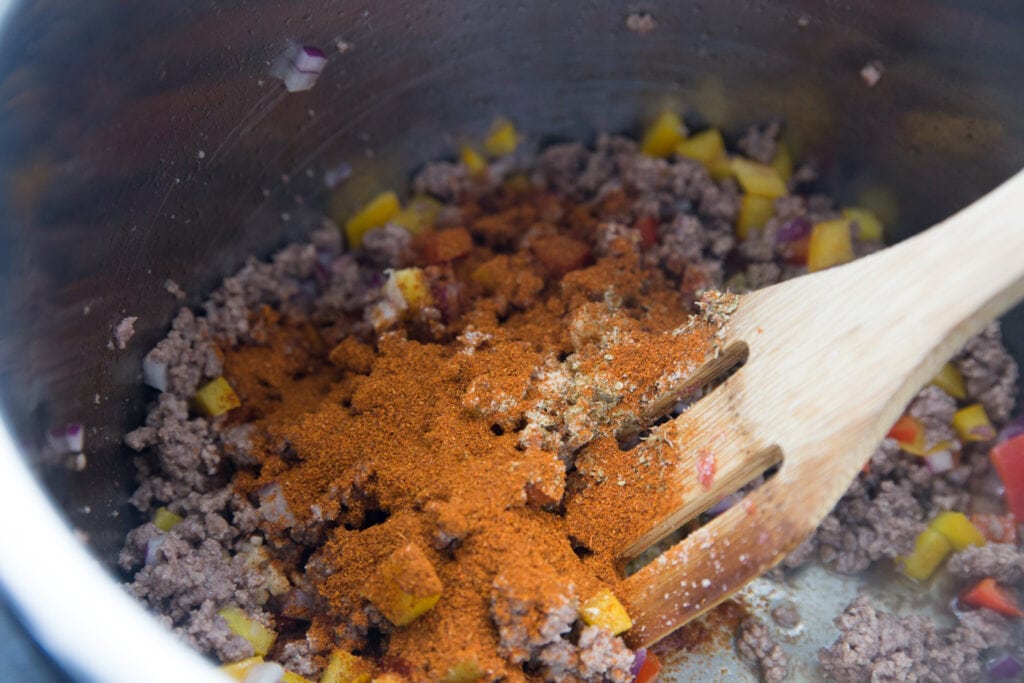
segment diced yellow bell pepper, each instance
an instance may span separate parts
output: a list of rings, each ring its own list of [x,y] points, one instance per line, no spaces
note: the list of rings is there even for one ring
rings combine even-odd
[[[319,683],[369,683],[372,678],[372,667],[367,661],[341,649],[333,651],[321,676]]]
[[[493,123],[489,132],[483,143],[483,147],[486,154],[492,157],[498,157],[513,153],[518,145],[519,139],[518,132],[512,123],[504,118],[499,118]]]
[[[973,442],[990,441],[996,437],[996,431],[988,417],[982,404],[978,403],[964,407],[953,414],[952,423],[961,440],[965,442]]]
[[[930,383],[942,389],[948,394],[953,397],[960,400],[966,399],[966,388],[963,376],[953,363],[946,363],[935,378]]]
[[[165,507],[161,506],[155,511],[153,521],[154,525],[161,531],[168,532],[184,519],[180,516],[170,511]]]
[[[740,210],[737,217],[736,232],[738,239],[745,240],[750,236],[751,231],[761,229],[774,213],[774,199],[751,194],[745,194],[742,199]]]
[[[841,212],[844,219],[856,223],[857,227],[857,233],[860,240],[867,241],[881,242],[883,238],[883,227],[881,222],[875,214],[869,210],[861,207],[846,207]]]
[[[874,185],[864,188],[858,193],[856,202],[857,206],[863,207],[877,216],[883,225],[896,225],[899,218],[899,205],[894,192],[887,187]]]
[[[390,271],[388,280],[385,284],[385,291],[393,287],[400,294],[406,305],[406,311],[414,312],[433,304],[433,299],[425,272],[421,268],[413,267]]]
[[[776,154],[770,165],[777,172],[784,182],[788,183],[793,174],[793,161],[788,146],[782,142],[778,142]]]
[[[364,596],[390,621],[397,626],[406,626],[433,608],[440,598],[443,585],[430,561],[422,550],[413,542],[394,551],[382,562],[364,590]]]
[[[915,541],[915,546],[913,552],[903,559],[902,568],[904,573],[909,577],[918,581],[926,581],[945,560],[952,551],[952,546],[946,537],[934,529],[928,528],[921,532]]]
[[[609,631],[614,635],[618,635],[629,629],[632,625],[632,621],[624,607],[614,594],[609,589],[603,589],[582,604],[580,612],[581,618],[585,624],[599,627]]]
[[[382,226],[398,214],[401,208],[397,195],[390,190],[379,194],[346,221],[345,226],[345,233],[348,245],[353,248],[359,247],[365,234],[371,230]]]
[[[258,655],[227,664],[225,664],[219,667],[221,671],[237,681],[244,681],[250,672],[257,666],[264,663],[264,658]]]
[[[228,627],[235,633],[248,641],[257,655],[266,655],[275,642],[277,635],[274,631],[250,617],[238,607],[231,606],[221,609],[218,613],[227,623]]]
[[[854,255],[849,221],[842,219],[822,222],[814,225],[810,237],[808,248],[808,271],[814,272],[854,260]]]
[[[487,162],[483,156],[474,148],[468,144],[463,144],[460,148],[460,160],[467,169],[471,176],[479,176],[485,172],[487,168]]]
[[[296,673],[286,670],[279,680],[279,683],[313,683],[310,680]]]
[[[676,147],[686,136],[686,130],[680,118],[675,112],[665,111],[647,128],[643,135],[640,148],[641,152],[647,155],[657,157],[667,157],[674,151]]]
[[[707,166],[719,159],[726,156],[725,144],[720,131],[716,128],[709,128],[679,142],[675,148],[675,152],[680,156],[695,160]]]
[[[771,166],[763,164],[741,157],[734,157],[731,161],[733,170],[740,185],[746,193],[774,199],[786,195],[788,190],[785,182],[777,170]]]
[[[735,172],[731,157],[724,154],[710,162],[707,166],[708,173],[713,179],[719,182],[734,176]]]
[[[483,677],[483,672],[476,661],[471,659],[461,661],[449,668],[443,679],[444,683],[473,683]]]
[[[929,528],[943,535],[955,551],[960,551],[969,546],[981,546],[986,544],[986,538],[981,532],[963,513],[954,511],[944,511],[935,517],[929,524]]]
[[[216,417],[240,406],[241,402],[231,386],[224,377],[218,377],[199,388],[194,397],[196,406],[205,416]]]
[[[436,221],[442,207],[439,201],[425,195],[416,195],[405,208],[401,210],[391,218],[390,222],[399,225],[412,234],[418,234],[433,226]]]

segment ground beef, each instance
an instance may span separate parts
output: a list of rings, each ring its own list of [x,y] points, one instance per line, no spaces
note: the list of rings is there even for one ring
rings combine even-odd
[[[955,578],[963,583],[974,582],[986,577],[995,578],[997,582],[1007,585],[1019,584],[1024,578],[1024,553],[1014,545],[990,543],[980,547],[970,546],[952,556],[945,569]]]
[[[883,558],[891,558],[912,551],[914,539],[924,528],[924,511],[915,497],[908,482],[882,481],[874,492],[867,492],[868,485],[859,479],[815,532],[821,561],[834,570],[844,573],[858,573],[868,568],[873,562]]]
[[[390,223],[382,227],[370,231],[365,235],[361,246],[364,256],[372,265],[380,269],[398,267],[402,262],[402,258],[409,248],[411,237],[409,231],[400,226]]]
[[[164,288],[171,296],[180,301],[184,301],[187,297],[186,293],[177,282],[171,279],[167,279],[164,284]]]
[[[119,561],[132,578],[127,588],[200,650],[230,662],[252,654],[247,642],[231,633],[216,611],[231,603],[271,625],[267,602],[292,586],[270,563],[258,531],[270,508],[264,500],[258,508],[225,486],[234,469],[254,466],[252,428],[189,415],[188,402],[199,386],[223,373],[217,346],[259,341],[253,313],[265,304],[296,320],[313,322],[329,349],[351,335],[373,332],[365,313],[380,303],[384,268],[400,266],[411,237],[392,224],[366,233],[361,250],[345,250],[339,227],[328,223],[305,243],[288,246],[266,262],[251,259],[210,296],[201,318],[184,308],[175,316],[170,333],[147,356],[147,381],[161,391],[143,426],[125,436],[125,443],[141,455],[136,459],[141,484],[131,501],[145,513],[162,504],[185,519],[167,533],[145,523],[130,533]],[[733,229],[743,195],[734,180],[714,181],[702,164],[688,159],[656,159],[639,154],[635,140],[601,134],[592,150],[576,142],[550,146],[537,157],[529,177],[538,185],[576,200],[584,210],[600,209],[602,220],[592,246],[599,255],[614,249],[629,249],[695,299],[702,289],[721,285],[726,261],[738,267],[727,284],[736,292],[761,287],[804,273],[806,267],[787,264],[787,248],[775,234],[793,220],[817,222],[839,216],[831,200],[821,195],[780,197],[765,228],[738,244]],[[985,447],[966,444],[958,467],[937,476],[887,439],[817,532],[788,557],[783,566],[796,567],[815,557],[840,572],[852,573],[909,551],[927,520],[943,509],[968,509],[968,487],[991,475]],[[633,655],[618,636],[579,623],[576,591],[549,567],[536,567],[531,586],[501,574],[494,581],[489,607],[503,655],[552,681],[628,681]],[[840,639],[820,655],[823,668],[837,680],[966,680],[978,674],[979,653],[1007,642],[1006,620],[985,610],[963,614],[960,627],[942,636],[922,617],[898,617],[875,610],[866,599],[857,599],[838,620]],[[982,401],[994,422],[1005,421],[1013,408],[1018,371],[994,324],[970,341],[954,362],[964,375],[970,400]],[[442,162],[426,165],[413,181],[413,189],[450,202],[493,187],[520,161],[510,158],[492,162],[481,178],[471,178],[463,164]],[[990,575],[1009,585],[1024,579],[1023,555],[1009,544],[960,551],[947,564],[952,577],[965,582]],[[520,445],[534,442],[570,461],[582,435],[557,432],[570,405],[540,405],[499,425],[509,430],[521,422]],[[768,681],[783,680],[789,663],[763,622],[750,618],[737,630],[736,649]],[[928,443],[957,442],[949,421],[958,402],[936,387],[926,387],[907,409],[924,424]],[[300,638],[281,644],[279,658],[289,670],[312,677],[322,669],[325,649]],[[767,163],[775,157],[780,125],[773,123],[747,130],[738,145],[749,157]],[[532,305],[544,285],[526,263],[508,260],[508,267],[524,273],[501,310]],[[297,543],[320,544],[324,523],[338,520],[326,513],[284,539],[273,539],[277,552],[303,552]],[[370,628],[383,618],[369,610],[336,634],[346,642],[366,643]],[[544,223],[564,220],[557,201],[519,226],[531,239],[544,236]],[[474,218],[474,208],[443,206],[436,225],[455,228]],[[603,392],[602,387],[578,386],[554,364],[541,373],[553,385],[563,383],[567,392]],[[452,550],[461,538],[438,509],[439,547]],[[800,624],[794,606],[773,609],[775,622],[786,629]],[[496,251],[516,245],[522,233],[494,235]],[[790,183],[794,187],[816,177],[812,167],[802,167]],[[643,221],[654,221],[656,240],[639,229]],[[865,254],[878,247],[856,241],[856,253]],[[167,291],[184,299],[183,290],[168,280]],[[467,350],[486,341],[469,343],[474,332],[466,328]],[[306,572],[318,571],[315,554]],[[126,343],[133,319],[124,325]]]
[[[801,623],[801,619],[797,605],[791,601],[786,600],[772,609],[771,615],[776,624],[785,629],[792,629],[796,627]]]
[[[506,658],[515,663],[525,662],[537,656],[540,650],[559,641],[570,631],[578,613],[578,603],[573,585],[560,580],[551,567],[534,567],[519,576],[500,574],[494,580],[491,601],[491,614],[500,636],[500,648]]]
[[[218,444],[218,435],[207,418],[189,416],[188,402],[168,391],[160,395],[156,406],[147,417],[145,425],[125,436],[125,443],[131,448],[138,451],[149,449],[155,454],[159,475],[152,473],[153,465],[147,460],[139,460],[139,467],[144,473],[142,484],[133,496],[132,503],[143,510],[150,510],[154,500],[166,502],[186,497],[191,492],[204,492],[224,483],[221,454]]]
[[[1010,416],[1014,408],[1017,391],[1017,381],[1019,377],[1019,369],[1016,362],[1002,344],[1000,325],[998,321],[992,323],[980,334],[969,341],[959,356],[954,362],[964,377],[968,394],[983,403],[989,418],[997,422],[1005,422]]]
[[[136,316],[128,316],[119,321],[112,332],[111,348],[115,347],[119,350],[124,350],[129,342],[135,335],[135,330],[134,326],[139,317]]]
[[[222,286],[212,293],[205,305],[206,319],[213,334],[234,343],[251,340],[249,314],[254,307],[264,303],[286,309],[303,294],[303,283],[312,279],[316,273],[317,253],[313,244],[296,244],[288,247],[277,253],[270,262],[263,262],[251,257],[236,275],[226,278]]]
[[[758,618],[748,618],[742,622],[737,631],[735,646],[740,657],[756,668],[760,679],[766,683],[777,683],[785,679],[789,672],[789,666],[788,657],[782,649],[773,639],[767,627]]]
[[[987,648],[1006,646],[1009,638],[1009,621],[985,609],[965,615],[962,624],[948,634],[939,634],[930,620],[922,616],[896,616],[876,609],[867,597],[862,596],[855,599],[835,621],[841,635],[834,644],[819,652],[819,660],[826,674],[839,683],[852,683],[870,680],[879,682],[914,681],[939,683],[976,680],[980,674],[979,657]]]
[[[777,154],[777,145],[782,126],[780,121],[773,121],[763,125],[749,127],[737,142],[737,146],[745,155],[754,160],[766,164],[771,163]]]
[[[146,356],[146,362],[163,369],[160,385],[155,388],[181,398],[190,398],[195,392],[201,380],[218,376],[221,371],[221,360],[211,336],[207,321],[203,318],[197,318],[188,308],[181,308],[173,321],[170,332]]]
[[[968,510],[970,502],[968,483],[989,473],[987,447],[964,447],[959,466],[940,474],[931,473],[921,459],[902,452],[895,441],[886,438],[873,455],[867,472],[860,475],[812,537],[785,559],[783,566],[792,568],[816,558],[831,568],[844,573],[858,573],[880,560],[890,559],[910,551],[914,540],[931,517],[943,510]],[[998,332],[990,328],[971,340],[955,361],[962,367],[979,368],[979,355],[987,359],[984,365],[989,370],[974,377],[986,376],[990,383],[968,384],[969,400],[982,398],[973,391],[986,388],[1012,402],[1012,395],[996,388],[1008,377],[1016,377],[1016,367],[998,339]],[[928,445],[949,440],[953,449],[961,447],[950,424],[958,403],[938,387],[930,385],[922,389],[908,407],[908,412],[924,424]]]
[[[944,441],[949,441],[955,451],[960,446],[955,431],[952,426],[952,418],[957,409],[957,404],[955,399],[937,386],[929,385],[922,389],[908,407],[907,412],[921,423],[925,430],[925,448],[930,448]]]
[[[578,604],[574,587],[563,579],[550,567],[539,566],[518,570],[514,576],[505,572],[494,579],[491,601],[491,615],[500,636],[499,651],[510,661],[516,663],[531,662],[543,671],[545,680],[560,683],[582,680],[627,683],[634,655],[619,638],[595,626],[585,627],[574,641],[569,637],[578,614]]]
[[[452,201],[466,188],[469,181],[465,167],[459,163],[441,162],[434,162],[426,165],[415,177],[412,183],[413,190],[416,192],[429,194],[443,201]]]
[[[286,643],[283,647],[280,659],[282,665],[288,670],[303,676],[312,677],[317,675],[320,670],[313,660],[314,650],[307,640],[297,640]]]

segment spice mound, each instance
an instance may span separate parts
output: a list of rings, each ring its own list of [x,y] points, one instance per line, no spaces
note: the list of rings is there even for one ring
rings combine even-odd
[[[361,309],[326,316],[298,308],[283,293],[279,305],[237,306],[231,299],[253,285],[253,273],[242,273],[212,296],[204,319],[182,312],[172,335],[147,356],[148,366],[167,389],[196,385],[188,403],[165,391],[147,426],[127,436],[133,448],[156,446],[165,476],[150,477],[135,500],[142,505],[171,501],[158,523],[135,530],[121,560],[127,569],[143,564],[130,588],[154,604],[160,597],[183,601],[181,585],[167,586],[158,575],[173,555],[188,555],[200,571],[224,579],[222,594],[168,615],[225,662],[265,664],[268,656],[299,676],[359,666],[374,675],[390,672],[411,680],[633,680],[634,654],[620,636],[632,624],[616,590],[613,520],[627,489],[605,497],[606,506],[565,513],[582,492],[601,483],[615,489],[630,481],[629,496],[660,487],[669,462],[639,461],[619,444],[637,440],[654,408],[684,399],[672,393],[689,376],[715,354],[721,315],[700,314],[698,287],[711,283],[692,276],[684,283],[644,256],[644,229],[615,220],[628,198],[621,190],[587,203],[533,184],[506,182],[459,202],[450,202],[448,223],[412,234],[366,233],[358,252],[342,252],[332,226],[313,236],[319,248],[286,252],[272,266],[294,269],[296,277],[308,266],[295,262],[309,257],[314,274],[325,268],[364,285]],[[226,551],[234,557],[219,567],[216,544],[204,537],[197,548],[181,537],[186,525],[222,524],[217,508],[231,510],[232,525],[218,532],[232,540]],[[222,450],[232,463],[178,462],[180,451],[208,442],[210,454]],[[175,499],[206,497],[210,514],[181,523]]]
[[[367,309],[373,330],[352,333],[330,349],[309,340],[310,332],[267,310],[253,324],[264,343],[225,349],[224,373],[243,406],[232,416],[252,426],[250,455],[259,465],[235,473],[234,491],[259,501],[260,529],[285,572],[305,571],[297,587],[315,603],[304,637],[314,651],[358,653],[415,680],[493,680],[532,673],[548,680],[630,680],[633,655],[618,636],[630,623],[614,594],[616,575],[611,560],[579,540],[600,535],[601,519],[567,522],[565,510],[594,477],[574,466],[589,455],[589,445],[612,441],[616,460],[630,460],[617,446],[616,435],[638,424],[645,409],[675,377],[694,371],[713,351],[715,325],[690,312],[692,301],[657,271],[643,266],[636,245],[583,208],[550,194],[528,191],[494,196],[496,207],[455,227],[422,234],[409,245],[404,267],[387,271],[382,299]],[[653,482],[663,470],[633,462],[616,466],[620,476]]]

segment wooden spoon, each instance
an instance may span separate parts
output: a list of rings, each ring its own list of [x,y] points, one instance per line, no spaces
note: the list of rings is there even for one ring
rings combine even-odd
[[[636,535],[619,549],[621,559],[634,557],[775,463],[782,462],[775,476],[622,583],[618,591],[635,623],[625,636],[633,647],[650,645],[721,601],[775,565],[814,531],[854,480],[910,399],[969,338],[1024,297],[1024,175],[1023,171],[986,196],[926,232],[863,259],[743,295],[724,328],[724,359],[748,359],[738,371],[681,415],[655,429],[661,438],[649,439],[637,448],[673,448],[679,463],[661,500],[650,500],[655,513],[636,520]],[[715,475],[708,481],[708,463]]]

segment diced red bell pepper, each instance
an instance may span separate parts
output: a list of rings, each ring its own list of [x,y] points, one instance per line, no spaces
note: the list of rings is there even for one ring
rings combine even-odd
[[[809,236],[805,236],[790,243],[785,247],[785,258],[790,264],[797,265],[807,265],[810,240]]]
[[[899,418],[890,430],[887,436],[895,440],[900,444],[901,448],[908,447],[918,450],[923,450],[924,432],[924,427],[918,420],[909,415],[905,414]]]
[[[1019,520],[1024,519],[1024,433],[996,445],[990,452],[990,458],[1004,486],[1007,505],[1014,517]]]
[[[637,674],[634,683],[652,683],[657,680],[658,675],[662,667],[660,660],[649,650],[646,652],[646,658],[643,664]]]
[[[1011,593],[997,583],[994,578],[988,577],[981,580],[973,587],[960,596],[961,602],[974,607],[983,607],[1011,617],[1023,617],[1024,613],[1017,605],[1015,598]]]
[[[990,542],[1016,544],[1017,540],[1017,534],[1016,521],[1013,515],[1001,515],[979,513],[971,515],[971,520],[974,524]]]
[[[635,226],[640,235],[642,248],[648,248],[653,247],[658,242],[658,222],[653,216],[645,215],[640,218],[636,221]]]

